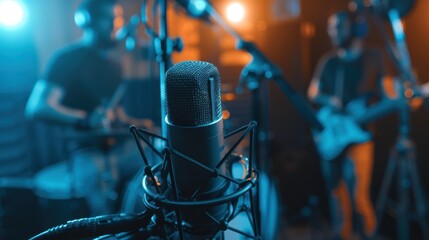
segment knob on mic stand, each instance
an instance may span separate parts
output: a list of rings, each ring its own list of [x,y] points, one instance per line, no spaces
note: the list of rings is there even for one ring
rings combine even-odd
[[[122,27],[116,32],[115,37],[117,41],[121,41],[125,40],[125,46],[128,51],[133,51],[135,48],[137,43],[136,42],[137,29],[140,22],[140,17],[137,15],[133,15],[130,19],[128,24]]]

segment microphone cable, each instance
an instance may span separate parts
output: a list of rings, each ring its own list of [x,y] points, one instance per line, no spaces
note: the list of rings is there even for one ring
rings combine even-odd
[[[77,219],[69,221],[65,224],[53,227],[29,239],[31,240],[43,240],[66,239],[88,238],[101,236],[101,235],[118,233],[132,231],[147,227],[155,211],[151,209],[146,209],[145,211],[139,214],[124,214],[126,213],[108,215]]]

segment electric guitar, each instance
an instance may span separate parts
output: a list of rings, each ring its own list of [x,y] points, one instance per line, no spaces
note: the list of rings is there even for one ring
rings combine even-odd
[[[347,147],[353,144],[362,143],[370,140],[373,136],[368,132],[361,128],[361,126],[373,121],[393,112],[402,104],[406,104],[407,100],[400,97],[399,98],[391,99],[388,98],[366,108],[366,102],[364,98],[359,98],[349,103],[346,107],[344,111],[336,111],[330,107],[322,107],[316,115],[318,119],[325,128],[321,131],[313,131],[313,136],[316,143],[316,147],[320,155],[321,159],[329,161],[334,159],[340,155]],[[419,97],[427,98],[429,95],[429,82],[419,87]]]

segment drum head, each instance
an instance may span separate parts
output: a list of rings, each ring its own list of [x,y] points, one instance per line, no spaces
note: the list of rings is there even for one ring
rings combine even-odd
[[[39,222],[43,230],[67,222],[68,220],[81,218],[89,216],[89,210],[87,206],[86,201],[83,197],[83,193],[75,187],[73,176],[71,169],[64,161],[50,166],[40,171],[34,178],[34,192],[38,199],[40,211],[40,218]]]
[[[70,167],[65,162],[61,162],[50,166],[42,170],[36,174],[34,181],[35,194],[40,197],[48,199],[65,199],[78,198],[83,197],[83,193],[76,188],[74,184],[72,171]]]

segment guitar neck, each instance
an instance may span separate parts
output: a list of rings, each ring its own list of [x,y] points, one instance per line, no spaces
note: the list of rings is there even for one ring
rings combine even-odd
[[[394,100],[384,100],[372,105],[367,108],[364,114],[356,118],[356,122],[360,125],[364,125],[371,122],[376,120],[393,112],[397,109],[398,105],[398,102]]]

